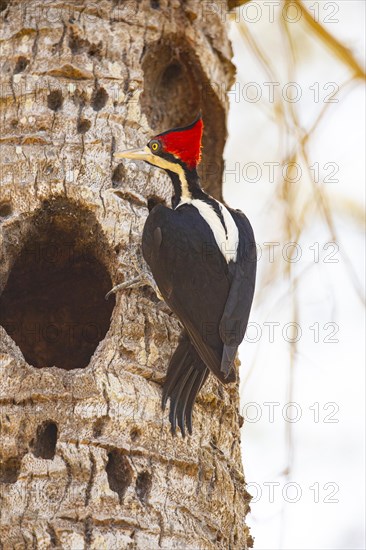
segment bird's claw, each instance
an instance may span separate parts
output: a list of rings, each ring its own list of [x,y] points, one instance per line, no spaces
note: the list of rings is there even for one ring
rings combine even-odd
[[[115,286],[105,295],[105,299],[108,300],[111,295],[116,293],[122,290],[124,290],[128,288],[132,288],[136,287],[141,286],[140,281],[141,283],[141,279],[140,277],[136,277],[130,281],[126,281]]]
[[[221,364],[220,370],[223,374],[225,379],[230,375],[232,369],[232,365],[228,363],[224,363],[226,364]]]
[[[161,301],[165,301],[161,294],[158,288],[152,275],[144,269],[140,271],[138,276],[128,281],[126,281],[115,286],[106,294],[105,299],[107,300],[111,295],[123,290],[131,288],[138,288],[146,285],[152,287],[158,297]]]

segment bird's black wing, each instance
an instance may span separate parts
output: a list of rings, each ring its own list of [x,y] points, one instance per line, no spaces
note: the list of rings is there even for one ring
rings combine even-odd
[[[232,216],[239,229],[239,239],[236,262],[229,262],[229,269],[232,279],[229,293],[220,323],[220,335],[224,345],[221,366],[222,373],[230,373],[233,365],[238,347],[244,337],[247,326],[254,293],[255,285],[257,260],[256,253],[256,246],[253,231],[249,221],[241,211],[229,209]]]
[[[234,368],[227,378],[221,370],[221,365],[224,345],[219,332],[219,324],[224,312],[230,289],[230,276],[227,264],[215,241],[211,229],[193,205],[182,205],[175,211],[160,205],[156,205],[150,213],[145,224],[142,241],[143,255],[166,302],[183,324],[193,345],[202,361],[223,384],[235,381],[236,377]]]

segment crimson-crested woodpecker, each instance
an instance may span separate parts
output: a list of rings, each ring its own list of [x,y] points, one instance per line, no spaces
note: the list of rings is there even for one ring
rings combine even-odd
[[[201,156],[201,143],[203,128],[201,115],[189,126],[172,129],[157,135],[151,139],[145,147],[117,153],[114,157],[141,160],[165,170],[171,178],[173,186],[172,209],[160,203],[153,206],[147,218],[142,235],[142,253],[149,266],[162,297],[184,326],[180,342],[170,361],[163,389],[163,410],[170,397],[170,423],[175,434],[177,422],[184,437],[186,424],[188,431],[192,435],[192,411],[197,395],[211,371],[223,384],[234,382],[236,378],[234,363],[238,347],[245,334],[254,293],[256,272],[256,248],[252,228],[247,218],[240,210],[232,209],[213,198],[202,189],[197,169]]]

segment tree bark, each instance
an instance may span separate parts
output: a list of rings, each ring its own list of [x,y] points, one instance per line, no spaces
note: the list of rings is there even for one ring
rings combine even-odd
[[[0,235],[0,548],[130,549],[243,549],[252,545],[245,522],[249,499],[245,489],[240,448],[238,388],[221,388],[212,377],[201,392],[194,413],[193,437],[171,436],[167,412],[161,412],[161,384],[180,332],[179,322],[149,288],[128,290],[105,302],[104,295],[115,284],[136,276],[135,263],[147,210],[147,197],[155,196],[170,202],[171,188],[168,177],[149,166],[115,163],[113,151],[144,144],[153,133],[191,121],[201,107],[206,128],[202,172],[209,192],[220,198],[227,103],[225,93],[235,76],[226,29],[226,4],[171,0],[113,1],[0,1],[2,71]],[[119,197],[110,191],[119,188]]]

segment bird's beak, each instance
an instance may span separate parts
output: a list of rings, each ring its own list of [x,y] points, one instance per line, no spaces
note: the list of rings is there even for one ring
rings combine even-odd
[[[146,145],[145,147],[141,148],[127,150],[120,152],[114,153],[114,157],[118,159],[123,158],[137,160],[149,161],[149,159],[151,159],[152,154],[150,150]]]

